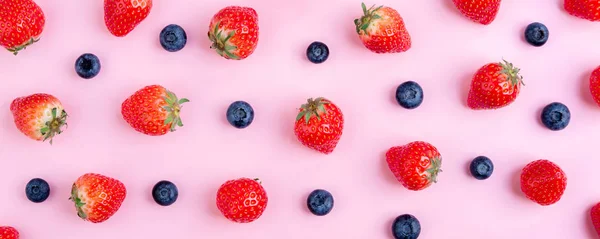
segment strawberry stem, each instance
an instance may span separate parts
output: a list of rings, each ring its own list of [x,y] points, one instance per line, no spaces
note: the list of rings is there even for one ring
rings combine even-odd
[[[22,50],[26,49],[26,47],[31,45],[39,41],[39,38],[31,37],[29,40],[22,44],[18,46],[16,46],[12,48],[7,48],[8,51],[13,53],[16,56],[20,50]]]
[[[54,143],[53,142],[53,137],[57,135],[62,133],[62,128],[63,126],[67,126],[67,119],[68,115],[65,110],[62,110],[58,116],[58,109],[53,107],[51,111],[52,115],[52,119],[49,121],[45,122],[45,126],[39,130],[43,137],[44,136],[43,142],[49,139],[50,144]]]
[[[314,114],[320,121],[322,115],[327,113],[327,109],[323,106],[330,103],[329,101],[321,97],[320,97],[313,100],[312,98],[308,99],[306,104],[302,105],[300,110],[301,110],[298,114],[296,118],[296,122],[297,121],[303,118],[304,118],[306,125]]]
[[[76,206],[78,216],[84,220],[87,220],[87,215],[84,211],[83,208],[85,205],[85,204],[78,196],[78,192],[77,188],[75,184],[73,184],[72,188],[71,197],[68,199],[75,203],[75,208]]]
[[[381,16],[376,14],[375,12],[376,12],[382,8],[384,6],[380,6],[376,8],[375,9],[375,5],[371,6],[368,10],[365,4],[363,3],[362,2],[361,6],[363,10],[363,16],[359,19],[355,19],[354,22],[356,26],[356,30],[360,35],[362,30],[363,31],[365,35],[369,35],[367,31],[367,29],[369,26],[372,20],[379,19],[381,18]]]
[[[428,169],[426,171],[428,174],[427,179],[431,182],[437,183],[437,177],[440,172],[442,172],[441,165],[442,162],[440,158],[439,157],[435,157],[430,159],[430,165]]]
[[[502,74],[506,75],[508,80],[511,84],[511,85],[516,86],[524,85],[522,76],[519,74],[520,70],[520,69],[516,67],[511,63],[503,59],[503,62],[498,63],[502,68],[503,69],[499,72]]]
[[[164,121],[164,125],[169,125],[171,132],[175,131],[177,126],[182,127],[184,126],[180,117],[180,112],[183,104],[190,101],[186,98],[178,99],[174,93],[170,91],[166,91],[166,96],[163,98],[168,105],[161,107],[168,112],[167,118]]]
[[[234,51],[238,48],[235,46],[230,44],[229,41],[235,34],[235,30],[230,31],[226,36],[223,35],[223,31],[219,29],[221,21],[220,21],[215,24],[215,28],[211,31],[209,31],[208,36],[212,43],[210,48],[215,50],[218,54],[222,56],[230,59],[239,60],[239,57],[231,52]]]

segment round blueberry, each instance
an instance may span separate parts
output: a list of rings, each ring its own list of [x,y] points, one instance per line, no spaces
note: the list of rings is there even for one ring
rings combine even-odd
[[[472,161],[470,165],[470,171],[473,177],[479,180],[483,180],[488,178],[492,175],[494,168],[494,166],[492,162],[488,157],[483,156],[479,156],[472,160]]]
[[[334,204],[334,199],[331,193],[325,190],[321,189],[317,189],[310,193],[307,199],[307,204],[308,208],[314,215],[321,216],[327,215],[333,208]]]
[[[160,33],[159,39],[161,44],[164,49],[170,52],[175,52],[181,50],[186,45],[187,41],[187,37],[186,33],[182,27],[178,25],[174,24],[170,24],[163,29]]]
[[[563,104],[558,102],[554,102],[546,106],[543,110],[541,116],[542,123],[549,129],[555,131],[561,130],[567,127],[570,121],[571,115],[570,111],[569,111],[568,107]]]
[[[248,103],[244,101],[236,101],[231,104],[228,108],[226,114],[228,122],[233,126],[239,129],[245,128],[251,124],[254,118],[254,111],[252,107]]]
[[[543,45],[548,41],[549,35],[549,31],[547,27],[543,24],[538,22],[535,22],[528,25],[525,31],[525,38],[528,43],[534,46],[539,47]]]
[[[172,204],[177,200],[178,196],[178,190],[175,184],[171,183],[173,182],[163,180],[163,181],[158,182],[153,188],[152,193],[153,198],[157,204],[158,204],[162,206],[168,206]]]
[[[101,68],[100,60],[99,59],[96,55],[90,53],[86,53],[77,58],[77,59],[75,63],[75,70],[77,74],[81,77],[85,79],[90,79],[96,76],[100,72]]]
[[[314,41],[316,42],[311,43],[307,49],[306,53],[309,61],[313,63],[318,64],[323,62],[326,61],[329,55],[329,49],[326,44],[325,44],[321,42]]]
[[[50,189],[49,185],[45,180],[38,178],[34,178],[27,183],[25,191],[27,198],[31,201],[35,203],[40,203],[44,201],[49,197],[50,193]]]
[[[422,104],[424,97],[423,91],[420,85],[413,81],[408,81],[401,84],[397,87],[396,94],[396,99],[399,105],[407,109],[412,109],[416,108]]]
[[[397,217],[394,221],[392,227],[392,232],[395,239],[416,239],[420,236],[421,228],[420,223],[417,218],[412,215],[408,214],[404,214]]]

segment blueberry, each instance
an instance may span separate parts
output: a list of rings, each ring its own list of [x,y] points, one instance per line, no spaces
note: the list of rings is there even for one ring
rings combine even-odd
[[[168,206],[172,204],[177,200],[178,196],[178,190],[176,186],[176,185],[171,182],[163,180],[159,182],[154,186],[152,191],[152,195],[156,203],[162,206]]]
[[[254,118],[254,111],[252,107],[248,103],[244,101],[236,101],[231,104],[228,108],[226,114],[228,122],[233,126],[239,129],[245,128],[251,124]]]
[[[322,63],[327,60],[327,59],[329,55],[329,49],[326,44],[320,42],[314,41],[316,42],[311,43],[307,49],[306,53],[309,60],[313,63],[317,64]]]
[[[96,76],[100,72],[101,68],[100,60],[99,59],[96,55],[89,53],[85,53],[78,58],[75,63],[75,70],[79,76],[85,79],[90,79]]]
[[[332,209],[334,205],[334,199],[331,193],[325,190],[321,189],[317,189],[310,193],[307,199],[307,204],[308,208],[314,215],[321,216],[327,215]]]
[[[474,177],[479,180],[483,180],[488,178],[492,175],[494,168],[494,166],[492,162],[488,157],[483,156],[479,156],[472,160],[472,161],[470,165],[470,171],[473,177]]]
[[[541,23],[535,22],[528,25],[525,31],[525,38],[527,42],[534,46],[539,47],[545,44],[547,41],[549,37],[549,31],[547,27],[543,24]]]
[[[392,227],[392,232],[395,239],[416,239],[420,236],[421,228],[420,223],[417,218],[412,215],[408,214],[404,214],[397,217],[394,221]]]
[[[31,201],[35,203],[39,203],[43,202],[49,197],[50,193],[50,189],[49,185],[45,180],[38,178],[34,178],[27,183],[25,191],[27,198]]]
[[[159,39],[161,44],[164,49],[170,52],[175,52],[181,50],[186,45],[187,41],[187,37],[186,33],[182,27],[178,25],[174,24],[170,24],[163,29],[160,33]]]
[[[396,99],[399,105],[407,109],[412,109],[416,108],[422,104],[424,96],[423,91],[421,87],[418,83],[412,81],[408,81],[401,84],[397,87],[396,94]]]
[[[568,107],[563,104],[558,102],[554,102],[546,106],[543,110],[541,116],[542,123],[551,130],[556,131],[561,130],[567,127],[570,121],[571,115]]]

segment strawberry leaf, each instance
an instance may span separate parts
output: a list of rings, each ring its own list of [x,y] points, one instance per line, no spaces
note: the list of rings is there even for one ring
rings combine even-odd
[[[367,15],[368,13],[366,6],[364,3],[365,2],[361,3],[361,5],[363,12],[364,15]]]
[[[174,118],[175,117],[171,114],[169,114],[165,120],[164,123],[164,125],[168,125],[168,124],[173,122]]]
[[[178,104],[180,104],[180,105],[184,103],[189,102],[190,101],[186,98],[183,98],[179,100]]]

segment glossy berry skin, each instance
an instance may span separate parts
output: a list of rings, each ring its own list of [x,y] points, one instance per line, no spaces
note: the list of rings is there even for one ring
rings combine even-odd
[[[418,219],[412,215],[408,214],[404,214],[397,217],[394,221],[392,225],[392,233],[395,239],[417,239],[419,236],[421,231],[421,227],[420,223]]]
[[[231,104],[228,108],[226,114],[227,119],[230,124],[236,128],[241,129],[248,127],[253,121],[254,117],[254,111],[250,104],[244,101],[236,101]]]
[[[187,42],[187,35],[185,31],[181,26],[175,24],[171,24],[167,26],[160,32],[159,39],[161,46],[166,50],[170,52],[176,52],[184,48]]]
[[[54,136],[61,134],[63,129],[67,124],[67,118],[68,116],[61,103],[57,98],[49,94],[41,93],[31,95],[17,98],[13,100],[10,106],[10,110],[13,115],[15,125],[21,132],[30,138],[39,141],[44,141],[48,140],[52,144]]]
[[[494,63],[486,64],[477,71],[472,80],[468,96],[467,103],[470,108],[475,110],[498,109],[509,105],[515,101],[521,89],[522,82],[522,78],[519,73],[520,69],[515,67],[512,63],[505,61],[500,63]]]
[[[209,39],[212,43],[211,48],[215,50],[218,54],[227,59],[241,60],[246,58],[253,53],[257,46],[259,38],[259,34],[258,17],[257,13],[253,8],[236,6],[229,6],[222,9],[214,15],[210,23],[208,34]]]
[[[38,41],[44,29],[45,23],[45,16],[41,8],[32,0],[0,0],[0,45],[15,55],[20,51]]]
[[[401,84],[397,87],[395,98],[399,105],[406,109],[414,109],[420,106],[423,101],[424,97],[423,90],[419,84],[413,81],[408,81]]]
[[[593,70],[593,71],[590,77],[589,85],[590,89],[590,92],[595,102],[600,106],[600,66]]]
[[[258,179],[253,180],[248,178],[240,178],[235,180],[230,180],[224,183],[218,190],[216,200],[217,207],[226,218],[234,222],[241,223],[248,223],[257,220],[263,213],[267,207],[268,199],[266,191],[258,181]]]
[[[117,180],[103,175],[92,173],[88,173],[78,178],[72,187],[71,196],[70,200],[74,202],[75,207],[77,211],[77,215],[82,219],[94,223],[100,223],[106,221],[118,211],[126,197],[127,192],[124,184]]]
[[[105,24],[112,35],[119,37],[123,37],[127,35],[137,27],[149,14],[153,5],[153,0],[104,0],[104,18]]]
[[[48,183],[44,180],[39,178],[34,178],[27,183],[25,190],[26,196],[31,202],[38,203],[44,202],[49,196],[50,194],[50,187]]]
[[[479,156],[472,160],[472,161],[469,168],[470,168],[470,172],[473,177],[479,180],[483,180],[487,179],[492,175],[494,168],[493,162],[487,157],[483,156]]]
[[[0,239],[19,239],[19,233],[15,228],[8,226],[0,226]]]
[[[307,49],[306,54],[309,61],[313,63],[318,64],[325,62],[328,58],[329,54],[329,49],[327,45],[321,42],[316,41],[312,43],[311,43]]]
[[[583,19],[595,22],[596,21],[600,21],[600,1],[594,0],[564,0],[564,9],[571,15]]]
[[[597,234],[600,238],[600,203],[598,203],[592,207],[590,213],[591,220]]]
[[[478,23],[485,25],[491,24],[495,19],[499,11],[501,3],[501,0],[453,0],[453,2],[459,11],[466,17],[472,21]]]
[[[386,160],[389,168],[399,182],[405,187],[410,190],[417,191],[422,190],[428,187],[433,183],[437,182],[437,176],[441,171],[442,157],[436,148],[432,145],[426,142],[420,141],[416,141],[402,146],[391,147],[386,153]]]
[[[411,37],[400,14],[394,9],[386,6],[372,7],[367,9],[365,4],[362,2],[363,16],[354,20],[356,31],[366,48],[376,53],[394,53],[405,52],[411,48]]]
[[[329,214],[333,208],[334,204],[334,199],[331,193],[325,190],[321,189],[317,189],[310,193],[307,199],[307,206],[310,212],[317,216],[323,216]]]
[[[528,25],[525,31],[525,38],[527,42],[533,46],[539,47],[542,46],[548,41],[549,37],[549,31],[547,27],[543,24],[538,22],[535,22]]]
[[[553,102],[545,107],[542,111],[541,116],[541,120],[544,125],[549,129],[553,131],[557,131],[562,130],[567,127],[570,121],[571,114],[567,106],[561,103],[557,102]]]
[[[156,203],[162,206],[168,206],[173,204],[177,200],[178,196],[178,189],[175,184],[169,181],[163,180],[161,181],[160,181],[153,187],[152,192],[153,199],[154,199]]]
[[[141,133],[152,136],[159,136],[175,131],[177,126],[182,127],[183,125],[180,115],[181,108],[183,103],[189,102],[186,98],[179,99],[174,93],[159,85],[149,85],[137,91],[123,102],[121,112],[124,119],[132,128]]]
[[[308,99],[307,103],[306,103],[301,106],[295,122],[294,132],[298,140],[305,146],[309,148],[325,154],[329,154],[333,152],[342,136],[344,124],[344,118],[342,112],[334,103],[327,99],[320,97],[315,99]]]
[[[530,163],[523,168],[520,177],[520,183],[522,192],[531,200],[543,206],[554,204],[560,200],[566,188],[567,182],[567,177],[560,167],[553,163],[547,160],[538,160]]]
[[[78,75],[82,78],[86,79],[90,79],[98,75],[101,69],[101,64],[99,58],[95,55],[90,53],[86,53],[78,57],[75,63],[75,70]]]

